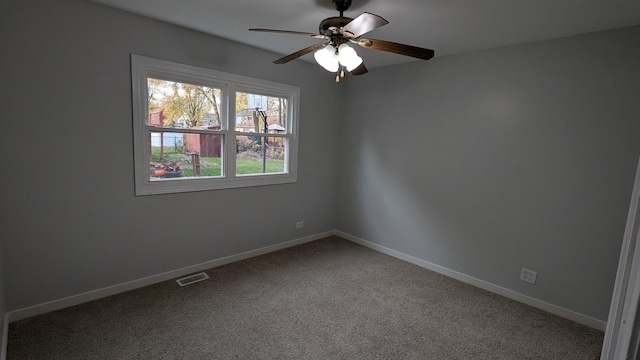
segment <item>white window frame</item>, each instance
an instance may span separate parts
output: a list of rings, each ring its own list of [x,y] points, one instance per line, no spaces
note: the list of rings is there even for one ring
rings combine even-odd
[[[290,183],[297,181],[297,162],[298,140],[297,131],[300,89],[299,87],[188,65],[132,54],[131,59],[135,181],[135,195],[148,195],[224,189]],[[218,177],[179,178],[151,181],[149,171],[149,163],[151,156],[150,132],[154,129],[148,125],[147,78],[158,78],[164,80],[183,82],[217,88],[222,90],[220,109],[221,130],[210,130],[211,134],[219,134],[223,137],[222,146],[222,176]],[[282,97],[288,101],[286,129],[285,134],[250,133],[252,136],[283,137],[288,139],[284,172],[246,175],[236,176],[235,171],[236,155],[236,136],[246,136],[248,133],[235,131],[235,96],[236,92],[245,92],[262,95]],[[189,132],[186,128],[179,132]]]

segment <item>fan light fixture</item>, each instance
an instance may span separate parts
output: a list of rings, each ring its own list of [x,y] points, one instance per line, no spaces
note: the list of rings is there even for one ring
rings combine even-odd
[[[346,67],[346,69],[350,72],[363,63],[363,59],[357,55],[356,51],[351,47],[345,43],[342,43],[338,48],[338,55],[340,64]]]
[[[359,66],[363,63],[363,59],[359,57],[355,50],[347,44],[343,43],[336,48],[330,44],[315,52],[314,57],[319,65],[320,65],[329,72],[335,73],[339,71],[341,65],[350,72]],[[335,78],[338,82],[340,77],[344,77],[344,71],[342,71],[340,75]]]
[[[331,45],[327,45],[314,53],[314,56],[318,64],[330,72],[337,72],[339,69],[339,56],[335,47]]]

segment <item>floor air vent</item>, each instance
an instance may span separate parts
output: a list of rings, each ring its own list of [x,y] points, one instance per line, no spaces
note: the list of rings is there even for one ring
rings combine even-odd
[[[192,284],[201,281],[209,279],[208,275],[207,275],[203,272],[195,274],[176,280],[176,281],[180,286],[184,286]]]

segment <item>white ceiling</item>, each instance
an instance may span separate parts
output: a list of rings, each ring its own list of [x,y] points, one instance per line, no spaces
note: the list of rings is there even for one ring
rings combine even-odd
[[[640,0],[353,0],[352,7],[343,15],[354,18],[365,11],[382,16],[391,23],[367,33],[367,37],[433,49],[438,56],[555,38],[609,29],[640,25]],[[317,33],[321,19],[338,15],[330,0],[103,0],[90,0],[99,3],[215,35],[275,52],[274,60],[320,41],[312,38],[298,35],[248,32],[250,27],[290,30]],[[368,68],[415,61],[410,57],[367,49],[357,49]],[[313,54],[308,54],[295,61],[313,61]]]

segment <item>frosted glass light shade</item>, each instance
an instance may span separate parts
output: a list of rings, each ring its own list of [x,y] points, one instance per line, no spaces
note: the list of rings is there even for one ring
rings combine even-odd
[[[347,44],[343,42],[338,48],[339,55],[338,58],[341,65],[345,66],[348,71],[351,71],[359,66],[363,62],[362,58],[357,55],[356,51]]]
[[[330,72],[337,72],[339,68],[339,58],[336,53],[336,49],[332,45],[328,45],[323,48],[319,50],[314,53],[314,58],[316,59],[317,63]]]

